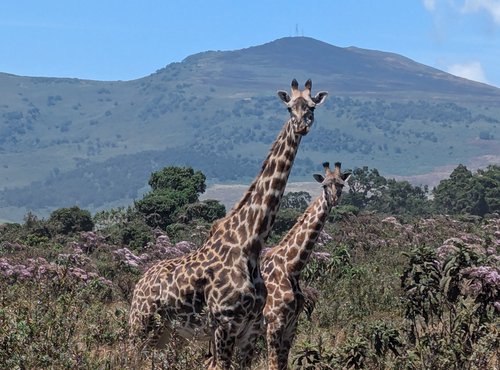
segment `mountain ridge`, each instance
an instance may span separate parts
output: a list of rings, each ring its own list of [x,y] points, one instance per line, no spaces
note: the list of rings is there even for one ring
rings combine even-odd
[[[292,173],[292,179],[307,180],[322,162],[340,160],[349,168],[366,165],[397,176],[415,175],[430,172],[435,168],[499,153],[500,123],[500,89],[454,76],[394,53],[350,47],[344,48],[306,37],[291,37],[232,51],[205,51],[168,65],[147,76],[127,81],[100,81],[70,78],[18,76],[0,72],[0,219],[17,206],[33,211],[77,204],[94,209],[139,197],[147,186],[148,174],[167,165],[189,165],[203,171],[211,183],[246,182],[253,178],[287,115],[286,109],[275,95],[276,90],[289,89],[291,78],[297,78],[302,85],[307,78],[313,79],[313,91],[328,90],[330,94],[325,105],[317,109],[315,126],[304,140]]]

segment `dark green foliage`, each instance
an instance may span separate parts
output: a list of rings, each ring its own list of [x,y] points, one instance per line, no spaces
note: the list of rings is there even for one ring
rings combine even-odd
[[[500,203],[499,199],[500,191],[500,166],[495,165],[489,166],[486,170],[482,170],[474,174],[463,165],[459,165],[452,173],[449,179],[442,180],[437,187],[433,189],[434,201],[436,209],[440,212],[452,214],[461,214],[465,213],[474,215],[483,216],[487,213],[500,212]]]
[[[225,206],[218,201],[209,199],[204,201],[187,204],[183,209],[179,211],[179,215],[178,218],[184,223],[188,223],[196,219],[200,219],[205,221],[211,223],[216,220],[225,216],[226,212]]]
[[[81,209],[77,206],[69,208],[63,208],[53,211],[48,219],[48,223],[51,229],[57,234],[67,235],[81,231],[89,231],[93,229],[94,225],[91,215],[89,211]]]
[[[333,208],[329,216],[329,221],[335,222],[336,221],[353,216],[357,215],[360,211],[361,210],[357,207],[353,205],[347,204],[342,204],[338,206]],[[342,197],[341,199],[341,204],[342,202]]]
[[[135,202],[135,207],[140,213],[144,215],[146,223],[152,227],[159,227],[164,228],[175,221],[177,216],[177,212],[183,208],[187,204],[196,202],[200,193],[205,192],[205,177],[201,171],[195,171],[191,168],[183,167],[165,167],[165,168],[152,174],[149,180],[149,185],[153,189],[140,200]]]
[[[268,244],[277,243],[293,226],[302,213],[302,212],[296,209],[292,208],[287,208],[283,209],[280,209],[276,217],[271,234],[268,239]]]
[[[405,292],[406,303],[405,312],[405,317],[410,320],[416,320],[420,315],[427,324],[431,315],[442,309],[439,305],[438,296],[441,276],[437,261],[435,250],[430,248],[422,247],[408,254],[409,260],[408,266],[403,273],[402,278],[402,286]],[[416,337],[412,335],[410,339],[413,343]]]
[[[428,215],[433,213],[468,214],[482,216],[486,214],[500,211],[500,167],[495,165],[488,166],[487,170],[479,170],[475,175],[463,165],[459,165],[452,173],[449,179],[442,180],[437,187],[433,189],[433,200],[429,199],[427,187],[414,186],[406,181],[398,181],[394,179],[387,179],[380,175],[377,169],[370,169],[366,167],[354,169],[353,173],[349,179],[349,192],[342,197],[341,204],[354,206],[360,209],[374,211],[389,214],[414,216],[419,215]]]
[[[484,200],[487,205],[489,213],[500,213],[500,165],[490,165],[484,170],[477,170],[476,176],[478,179],[484,190]]]
[[[359,209],[375,211],[387,214],[408,215],[425,215],[431,213],[431,203],[428,198],[428,192],[427,187],[412,186],[408,181],[398,181],[394,179],[387,179],[380,175],[377,169],[369,169],[366,167],[355,169],[348,181],[349,187],[349,192],[342,197],[340,204],[351,205]]]
[[[418,248],[409,253],[409,264],[402,277],[402,287],[404,291],[405,313],[409,342],[413,348],[407,354],[417,354],[423,368],[442,369],[464,369],[485,361],[489,357],[472,356],[479,346],[483,346],[482,338],[490,338],[497,314],[494,305],[498,303],[500,296],[497,289],[500,285],[500,277],[498,268],[489,266],[486,258],[464,244],[457,244],[451,252],[440,257],[430,248]],[[489,344],[493,349],[499,344],[494,342]],[[492,291],[487,281],[497,288]],[[479,286],[477,278],[484,278]]]
[[[148,242],[152,242],[153,240],[152,230],[144,220],[143,217],[134,217],[126,223],[122,224],[118,229],[118,233],[120,244],[126,245],[133,250],[137,251],[141,251]]]
[[[414,186],[406,181],[397,181],[394,179],[388,179],[386,186],[382,192],[381,196],[375,201],[372,207],[376,211],[388,214],[395,214],[399,215],[403,214],[418,215],[425,215],[431,213],[431,202],[428,200],[427,187],[422,188],[418,186]]]
[[[363,369],[367,367],[367,360],[369,347],[368,346],[368,341],[362,337],[353,337],[349,338],[343,346],[339,357],[339,361],[343,366],[344,368],[351,369]]]
[[[94,217],[95,222],[98,227],[105,231],[110,242],[119,245],[124,245],[135,251],[140,252],[150,242],[154,242],[153,233],[153,229],[146,223],[144,215],[138,212],[135,208],[130,207],[126,209],[118,209],[97,213]]]
[[[210,230],[212,223],[207,222],[201,219],[195,219],[187,224],[181,222],[173,223],[167,226],[166,231],[168,235],[172,242],[187,241],[194,243],[197,245],[201,245],[205,242],[209,235]]]
[[[206,177],[201,171],[195,171],[189,167],[179,167],[169,166],[171,167],[166,167],[159,171],[152,173],[148,182],[154,192],[155,191],[165,189],[170,189],[181,192],[185,192],[189,202],[194,202],[197,198],[199,194],[204,193],[206,187],[205,183]]]
[[[350,204],[360,209],[366,209],[373,206],[380,198],[382,195],[382,191],[387,182],[387,181],[384,177],[380,175],[377,169],[370,169],[366,166],[354,169],[348,181],[349,187],[349,192],[342,197],[342,204]]]
[[[164,228],[175,221],[176,217],[176,212],[188,202],[188,200],[182,192],[176,191],[169,189],[162,189],[160,190],[153,191],[147,194],[140,200],[135,202],[135,208],[144,216],[146,223],[152,227],[159,227]]]
[[[329,365],[332,361],[333,357],[332,352],[325,348],[322,341],[320,336],[319,343],[316,345],[308,342],[304,343],[292,360],[293,368],[300,370],[332,370],[333,368]]]

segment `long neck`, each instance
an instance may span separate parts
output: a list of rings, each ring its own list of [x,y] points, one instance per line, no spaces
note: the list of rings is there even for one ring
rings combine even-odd
[[[302,136],[295,133],[290,119],[283,127],[272,146],[268,155],[263,164],[260,172],[244,195],[222,222],[230,222],[229,227],[237,227],[237,236],[244,253],[258,256],[273,225],[279,206]]]
[[[324,193],[311,204],[297,222],[279,244],[278,247],[283,247],[285,254],[285,260],[286,270],[289,275],[298,276],[308,262],[314,246],[320,233],[324,226],[326,219],[332,207],[327,204]]]

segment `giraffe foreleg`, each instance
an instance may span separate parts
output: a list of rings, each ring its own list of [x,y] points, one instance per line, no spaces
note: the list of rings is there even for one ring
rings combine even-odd
[[[208,370],[231,370],[231,362],[235,346],[236,336],[229,330],[230,329],[220,325],[215,329],[214,334],[214,343],[215,351],[214,355],[209,361]]]
[[[260,334],[260,331],[252,331],[252,333],[248,335],[248,338],[244,342],[240,343],[239,348],[239,369],[251,369],[251,367],[255,351],[256,343],[258,338]]]
[[[266,335],[268,356],[268,370],[281,370],[280,365],[280,356],[282,341],[283,336],[285,327],[281,322],[277,321],[268,322]]]
[[[288,364],[289,354],[293,344],[295,338],[297,327],[297,319],[295,316],[290,323],[286,328],[283,333],[280,345],[278,357],[278,365],[279,363],[278,369],[283,370],[288,369]]]

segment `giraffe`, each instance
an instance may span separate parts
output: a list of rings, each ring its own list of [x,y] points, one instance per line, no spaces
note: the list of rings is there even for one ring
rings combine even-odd
[[[344,184],[351,173],[341,173],[341,164],[336,162],[334,171],[330,171],[329,162],[324,162],[325,176],[315,173],[314,178],[321,183],[323,190],[322,194],[310,205],[292,228],[277,245],[264,252],[261,261],[261,271],[268,293],[263,313],[267,327],[266,334],[268,353],[268,370],[283,370],[288,368],[288,355],[295,336],[299,316],[304,306],[304,296],[299,285],[300,273],[308,262],[313,248],[319,235],[332,208],[338,204]]]
[[[160,261],[147,270],[134,289],[129,319],[130,333],[131,338],[144,337],[142,346],[151,345],[160,348],[164,346],[174,331],[182,337],[214,341],[214,353],[207,365],[209,369],[229,369],[235,347],[241,351],[239,367],[245,369],[250,367],[254,338],[258,335],[252,331],[256,321],[260,321],[267,293],[260,271],[259,256],[276,216],[286,183],[302,137],[308,133],[314,121],[314,108],[324,102],[328,92],[320,92],[311,98],[311,80],[307,80],[304,91],[299,90],[298,83],[294,78],[291,85],[291,97],[286,91],[278,91],[278,96],[286,104],[290,116],[272,145],[259,173],[241,199],[224,218],[216,222],[209,237],[199,249],[187,255],[173,259]]]

